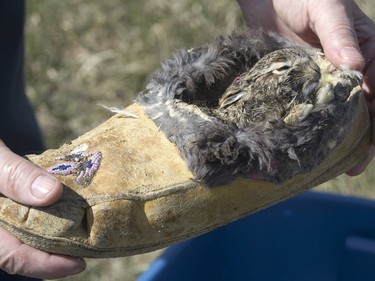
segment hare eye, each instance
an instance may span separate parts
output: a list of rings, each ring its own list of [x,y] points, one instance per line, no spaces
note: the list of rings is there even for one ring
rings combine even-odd
[[[291,67],[289,65],[285,65],[277,69],[279,71],[284,71],[289,69]]]
[[[290,65],[285,63],[282,63],[278,62],[280,63],[275,63],[272,68],[272,73],[277,75],[281,75],[282,74],[288,70],[290,69]]]

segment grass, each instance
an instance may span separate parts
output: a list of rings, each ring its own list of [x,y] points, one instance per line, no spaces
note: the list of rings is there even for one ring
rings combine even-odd
[[[241,13],[234,0],[207,1],[197,0],[182,0],[178,1],[160,0],[149,1],[143,0],[111,0],[107,1],[91,0],[27,0],[26,49],[25,71],[27,80],[27,93],[33,105],[48,147],[57,147],[66,141],[73,139],[103,122],[111,115],[97,104],[101,103],[109,106],[124,107],[131,103],[139,91],[143,89],[153,71],[158,68],[160,61],[170,56],[175,49],[197,46],[218,36],[245,29]],[[83,273],[63,280],[99,280],[134,280],[160,252],[131,257],[102,260],[88,260],[88,269]],[[375,166],[371,165],[361,176],[351,178],[344,175],[322,185],[317,189],[375,198],[375,193],[372,189],[375,182]],[[368,14],[374,18],[375,12],[372,0],[358,1]]]
[[[198,0],[180,1],[173,2],[165,0],[150,1],[118,0],[105,1],[57,0],[44,1],[40,0],[29,0],[28,6],[26,76],[28,80],[27,91],[32,101],[49,147],[54,147],[83,133],[107,119],[109,114],[96,104],[101,103],[108,105],[122,107],[130,104],[139,91],[143,89],[149,77],[159,65],[161,60],[169,57],[174,49],[196,46],[221,34],[228,33],[243,25],[239,10],[233,0],[202,3]]]

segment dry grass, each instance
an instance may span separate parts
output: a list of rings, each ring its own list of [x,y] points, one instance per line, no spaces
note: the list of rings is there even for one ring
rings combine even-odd
[[[48,145],[54,147],[85,132],[108,118],[108,113],[96,104],[101,103],[119,107],[128,105],[146,83],[147,79],[159,65],[161,60],[170,56],[173,50],[177,48],[196,46],[221,34],[229,33],[242,25],[240,13],[233,0],[202,3],[204,1],[194,0],[173,2],[166,0],[149,1],[119,0],[102,1],[72,0],[61,1],[57,0],[44,1],[38,0],[29,0],[28,6],[26,75],[28,80],[27,91],[33,103]]]
[[[149,1],[143,0],[111,0],[107,1],[91,0],[28,0],[28,14],[26,30],[27,38],[26,68],[27,92],[33,104],[48,147],[57,147],[67,140],[71,140],[109,118],[109,112],[96,105],[100,103],[111,106],[123,107],[131,103],[138,92],[143,89],[149,76],[158,67],[161,60],[168,57],[177,48],[187,48],[199,45],[219,35],[243,30],[244,26],[241,14],[234,0],[207,1],[197,0],[182,0],[178,1],[160,0]],[[88,260],[88,267],[85,272],[74,277],[65,278],[64,281],[73,280],[134,280],[160,252],[125,258],[101,260]],[[375,192],[371,189],[375,181],[375,166],[371,165],[361,176],[353,178],[342,176],[318,188],[320,189],[375,198]],[[372,0],[359,1],[370,16],[375,17]]]

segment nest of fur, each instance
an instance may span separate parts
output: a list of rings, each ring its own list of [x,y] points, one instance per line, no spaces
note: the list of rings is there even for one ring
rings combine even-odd
[[[251,31],[242,35],[235,34],[226,38],[218,38],[215,42],[190,50],[180,50],[162,64],[161,68],[156,72],[145,90],[138,96],[137,101],[146,113],[166,135],[170,141],[177,145],[197,180],[203,181],[210,186],[226,184],[241,176],[254,180],[264,180],[279,184],[283,183],[294,175],[312,170],[335,148],[331,143],[339,144],[348,132],[355,107],[350,103],[336,101],[316,106],[303,121],[293,125],[287,124],[281,120],[274,119],[240,128],[235,123],[216,117],[210,109],[217,108],[220,97],[237,76],[248,71],[264,56],[276,50],[287,48],[300,48],[293,43],[275,35],[260,31]]]

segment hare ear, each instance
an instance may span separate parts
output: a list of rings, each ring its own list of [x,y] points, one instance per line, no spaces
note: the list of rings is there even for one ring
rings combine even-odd
[[[219,101],[220,108],[224,108],[236,102],[242,98],[245,94],[245,92],[243,91],[236,91],[234,92],[229,92],[224,95]]]

